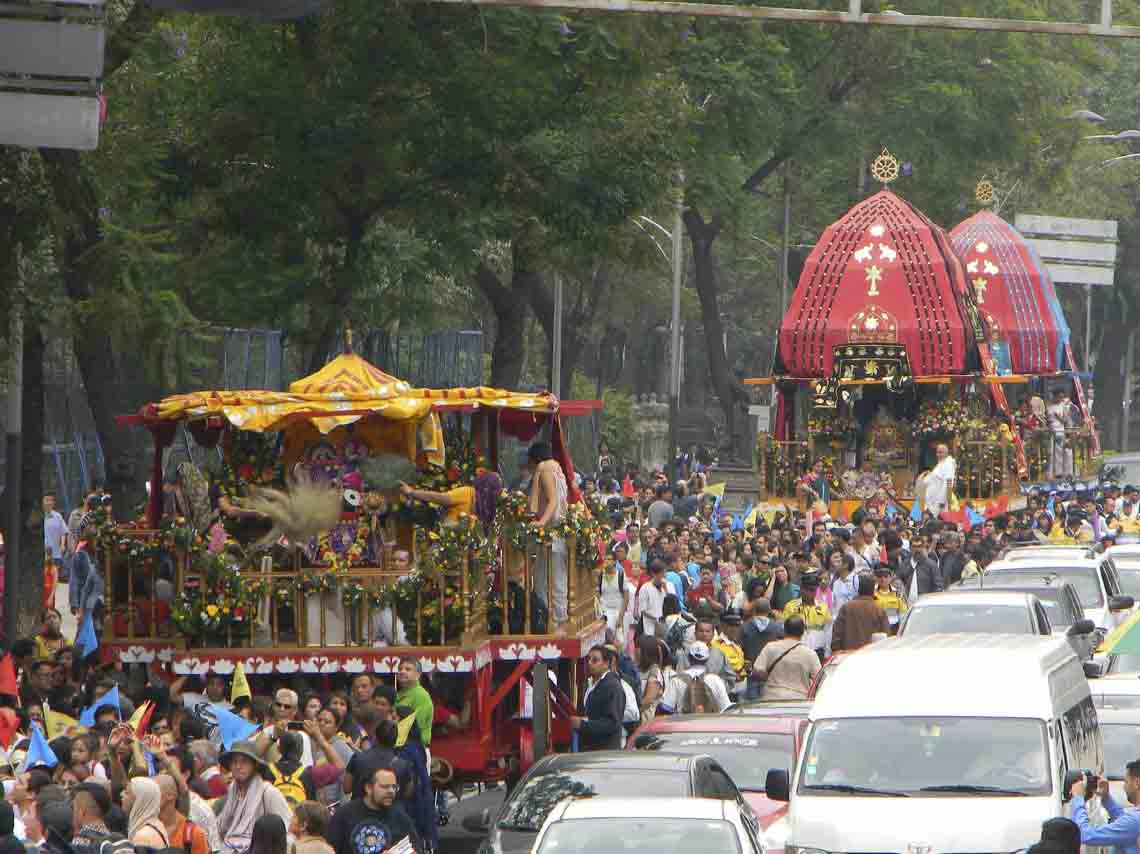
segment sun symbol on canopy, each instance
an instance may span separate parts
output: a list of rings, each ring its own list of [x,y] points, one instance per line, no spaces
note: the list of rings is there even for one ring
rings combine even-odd
[[[885,186],[897,180],[900,174],[900,168],[899,161],[884,147],[879,156],[872,162],[870,170],[874,179]]]

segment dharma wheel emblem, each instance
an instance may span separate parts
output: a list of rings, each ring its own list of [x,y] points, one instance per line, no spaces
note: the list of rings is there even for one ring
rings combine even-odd
[[[982,180],[977,184],[975,194],[976,201],[983,206],[988,206],[993,205],[996,199],[996,192],[994,184],[988,180]]]
[[[900,174],[900,167],[899,162],[885,147],[877,158],[872,162],[870,171],[874,179],[885,186],[897,180]]]

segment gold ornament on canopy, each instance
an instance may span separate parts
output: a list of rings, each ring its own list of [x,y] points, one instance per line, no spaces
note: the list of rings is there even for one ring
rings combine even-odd
[[[897,180],[900,174],[900,168],[899,161],[884,147],[879,156],[872,162],[870,171],[874,179],[885,186]]]
[[[996,200],[996,190],[994,185],[991,181],[983,179],[977,184],[975,194],[976,201],[983,206],[988,207],[994,204]]]

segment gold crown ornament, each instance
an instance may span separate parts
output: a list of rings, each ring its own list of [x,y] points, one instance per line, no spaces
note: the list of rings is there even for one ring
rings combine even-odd
[[[983,179],[977,184],[975,194],[976,201],[981,205],[987,207],[993,205],[996,200],[996,190],[994,185],[990,180]]]

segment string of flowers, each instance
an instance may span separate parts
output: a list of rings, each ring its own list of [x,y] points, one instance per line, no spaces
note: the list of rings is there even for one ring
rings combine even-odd
[[[318,537],[317,562],[327,566],[327,571],[334,574],[345,574],[353,564],[359,564],[365,555],[370,529],[366,519],[360,519],[353,540],[341,555],[333,546],[331,540],[332,532],[326,532]]]
[[[818,410],[813,410],[807,421],[807,432],[813,439],[836,440],[848,441],[858,433],[859,425],[855,418],[849,413],[842,413],[826,414]]]

